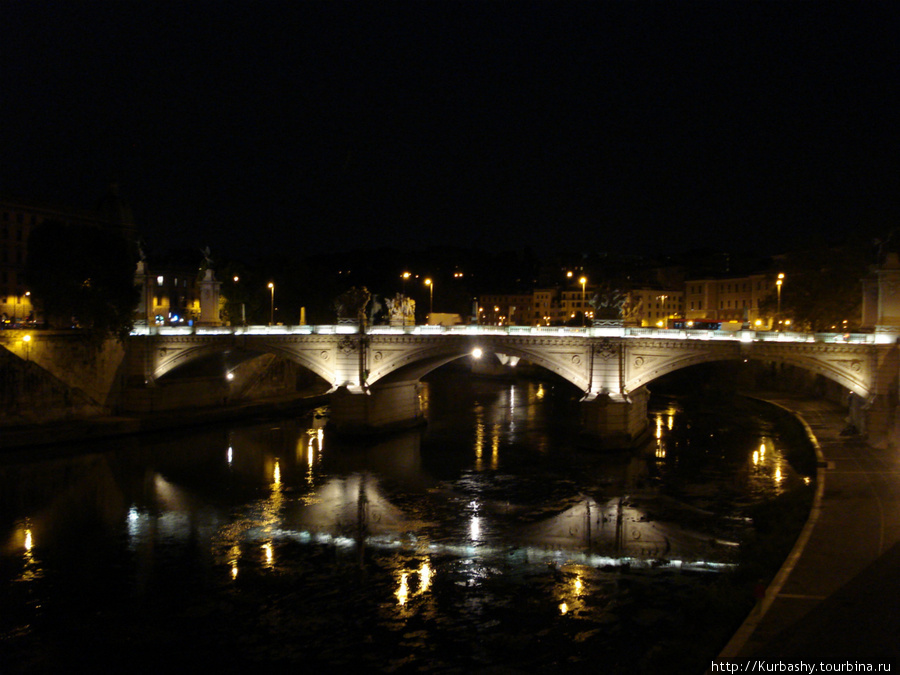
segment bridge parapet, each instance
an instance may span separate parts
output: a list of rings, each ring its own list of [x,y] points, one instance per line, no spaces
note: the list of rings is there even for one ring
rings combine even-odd
[[[377,325],[364,330],[365,335],[415,335],[419,336],[468,335],[550,336],[591,338],[606,337],[637,338],[659,338],[683,340],[758,342],[803,342],[861,344],[894,344],[900,337],[900,332],[880,331],[869,333],[803,333],[797,332],[670,329],[642,327],[577,327],[555,326],[492,326],[470,325],[442,326],[438,325],[386,326]],[[145,326],[135,328],[131,336],[220,335],[311,335],[361,334],[356,324],[334,324],[330,325],[209,327],[199,326]]]

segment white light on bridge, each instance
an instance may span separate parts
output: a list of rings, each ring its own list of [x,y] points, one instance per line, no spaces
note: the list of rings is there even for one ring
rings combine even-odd
[[[483,353],[482,349],[476,347],[476,348],[472,350],[471,354],[475,359],[479,359],[482,357]]]

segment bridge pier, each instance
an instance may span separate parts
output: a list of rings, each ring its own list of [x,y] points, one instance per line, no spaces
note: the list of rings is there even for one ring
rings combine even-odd
[[[602,449],[623,449],[637,446],[645,440],[649,432],[649,424],[647,405],[650,394],[646,387],[641,387],[627,395],[619,394],[602,394],[593,399],[582,402],[582,437],[590,446]]]
[[[364,391],[357,387],[340,387],[331,395],[330,408],[330,423],[337,432],[350,435],[362,435],[387,432],[414,427],[423,424],[425,420],[420,403],[421,382],[416,381],[407,381],[398,383],[380,384]]]

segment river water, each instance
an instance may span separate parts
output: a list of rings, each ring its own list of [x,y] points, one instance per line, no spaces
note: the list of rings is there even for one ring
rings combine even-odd
[[[423,391],[428,427],[365,445],[336,439],[323,429],[324,409],[297,419],[264,419],[212,428],[7,455],[0,459],[0,642],[1,672],[53,672],[78,666],[143,672],[179,666],[203,667],[205,672],[241,672],[264,665],[340,667],[353,672],[648,672],[665,646],[684,639],[684,626],[738,561],[739,543],[753,533],[748,515],[756,504],[805,485],[787,462],[777,430],[760,418],[718,427],[682,410],[674,400],[653,400],[652,440],[640,453],[599,454],[577,446],[578,394],[562,383],[483,380],[448,371],[432,378]],[[699,635],[697,650],[711,649]]]

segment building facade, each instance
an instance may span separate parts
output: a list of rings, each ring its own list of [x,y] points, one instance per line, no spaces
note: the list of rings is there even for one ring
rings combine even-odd
[[[669,321],[684,317],[684,305],[685,293],[681,290],[665,290],[646,288],[641,288],[628,291],[623,318],[628,325],[663,328],[668,327]]]
[[[478,320],[481,325],[530,325],[533,317],[533,302],[534,298],[532,294],[494,294],[479,296],[479,311]]]
[[[685,319],[693,321],[704,320],[725,323],[736,323],[745,324],[752,328],[768,327],[771,322],[770,318],[763,315],[760,309],[760,303],[777,290],[775,274],[754,274],[742,277],[686,280],[685,285]]]

